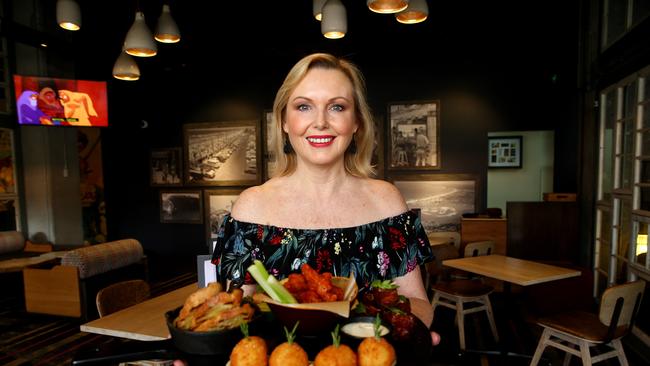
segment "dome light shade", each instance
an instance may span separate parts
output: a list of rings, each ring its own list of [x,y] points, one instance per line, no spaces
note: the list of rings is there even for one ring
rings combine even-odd
[[[124,45],[126,53],[133,56],[144,57],[149,57],[157,55],[157,46],[152,34],[145,22],[144,14],[140,11],[137,11],[135,17],[135,21],[127,33]]]
[[[336,39],[344,37],[347,32],[347,14],[344,6],[340,0],[327,0],[327,2],[323,5],[322,10],[321,31],[325,38]]]
[[[426,20],[428,16],[428,6],[425,0],[410,0],[408,7],[404,10],[394,15],[398,22],[405,24],[413,24],[422,22]]]
[[[122,51],[116,61],[114,65],[112,73],[113,77],[120,80],[133,81],[140,79],[140,71],[138,66],[134,59],[128,54],[124,51]]]
[[[75,0],[57,0],[56,11],[57,22],[61,28],[68,30],[73,31],[79,30],[81,26],[81,14],[79,6]]]
[[[168,4],[164,4],[162,10],[160,17],[159,17],[155,33],[155,39],[160,42],[165,43],[175,43],[179,42],[181,38],[179,29],[176,23],[172,17],[170,13],[170,8]]]
[[[367,0],[367,5],[370,10],[377,13],[385,14],[396,13],[406,9],[409,3],[409,0]]]
[[[324,4],[327,0],[313,0],[313,14],[315,18],[319,21],[323,20],[322,19],[322,8]]]

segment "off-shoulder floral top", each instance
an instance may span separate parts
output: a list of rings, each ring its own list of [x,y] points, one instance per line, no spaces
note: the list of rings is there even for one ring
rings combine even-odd
[[[251,284],[255,283],[246,269],[256,259],[262,260],[269,273],[281,279],[294,272],[299,272],[302,264],[307,263],[319,272],[330,272],[336,276],[349,276],[352,271],[360,288],[368,286],[372,281],[390,279],[402,276],[414,269],[419,265],[432,260],[433,256],[428,240],[417,214],[409,211],[374,222],[354,227],[326,229],[292,229],[239,221],[233,218],[229,214],[225,216],[219,230],[212,260],[217,267],[220,278],[232,280],[236,284]]]

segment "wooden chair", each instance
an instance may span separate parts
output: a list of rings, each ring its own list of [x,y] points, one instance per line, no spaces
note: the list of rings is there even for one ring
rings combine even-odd
[[[438,305],[450,308],[456,311],[456,321],[459,332],[460,350],[466,350],[464,319],[465,315],[482,311],[486,312],[495,341],[498,342],[499,338],[494,317],[489,295],[494,291],[494,287],[486,284],[480,279],[451,279],[453,280],[439,282],[432,285],[434,295],[431,303],[434,312]],[[494,242],[487,241],[468,244],[465,251],[466,255],[472,256],[491,253],[494,249]]]
[[[572,354],[581,358],[583,365],[589,365],[610,358],[617,357],[621,365],[628,365],[621,341],[622,337],[630,333],[644,293],[645,281],[639,280],[637,281],[613,286],[605,290],[601,297],[600,309],[598,314],[579,311],[566,312],[540,319],[538,322],[544,329],[530,365],[537,365],[546,347],[551,346],[567,352],[563,364],[568,366]],[[607,347],[607,352],[592,355],[590,349],[597,346]]]
[[[108,286],[99,291],[96,296],[96,305],[100,318],[109,314],[139,303],[149,298],[150,294],[150,287],[146,281],[139,279],[119,282]]]

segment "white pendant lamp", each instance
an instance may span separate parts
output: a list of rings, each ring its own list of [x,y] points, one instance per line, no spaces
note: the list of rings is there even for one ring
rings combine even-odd
[[[321,31],[324,37],[331,39],[338,39],[344,37],[347,31],[347,14],[344,6],[340,0],[327,0],[325,4],[323,5],[322,10]]]
[[[112,73],[113,77],[120,80],[133,81],[140,79],[140,71],[138,66],[133,57],[128,54],[123,50],[122,50],[114,65]]]
[[[81,14],[79,6],[75,0],[57,0],[56,11],[57,22],[61,28],[68,30],[73,31],[79,30],[81,26]]]
[[[315,18],[319,21],[323,20],[322,19],[322,8],[324,4],[327,0],[313,0],[313,14]]]
[[[172,17],[170,11],[169,5],[163,4],[162,12],[158,20],[155,33],[155,39],[160,42],[165,43],[176,43],[180,41],[181,37],[179,29],[176,23]]]
[[[398,22],[405,24],[414,24],[422,22],[426,20],[428,16],[428,6],[426,0],[410,0],[408,7],[404,10],[396,14],[395,16]]]
[[[367,5],[370,10],[377,13],[385,14],[396,13],[405,9],[406,9],[409,3],[409,0],[367,0]]]
[[[127,33],[124,45],[125,45],[125,50],[129,55],[141,57],[149,57],[157,55],[157,46],[152,34],[145,22],[144,14],[140,11],[137,11],[135,15],[135,21]]]

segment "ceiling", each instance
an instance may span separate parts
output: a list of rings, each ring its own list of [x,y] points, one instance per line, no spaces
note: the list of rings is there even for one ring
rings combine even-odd
[[[561,0],[539,2],[524,12],[520,2],[479,2],[467,0],[448,1],[428,0],[430,16],[424,23],[409,25],[399,24],[392,15],[376,14],[367,9],[364,1],[342,0],[348,12],[348,34],[341,40],[326,40],[320,33],[320,23],[312,17],[312,0],[240,1],[212,1],[172,0],[167,2],[183,36],[179,44],[159,44],[159,54],[151,59],[138,61],[144,76],[149,68],[170,71],[184,69],[202,69],[217,65],[258,65],[262,67],[282,67],[283,72],[302,56],[315,51],[324,51],[347,57],[360,64],[386,68],[422,66],[428,67],[507,68],[524,64],[555,68],[577,57],[577,5]],[[92,50],[89,54],[93,61],[87,63],[106,70],[110,70],[133,19],[136,6],[143,10],[149,27],[153,29],[162,7],[163,0],[117,1],[79,0],[83,16],[83,28],[72,37],[73,42]]]

